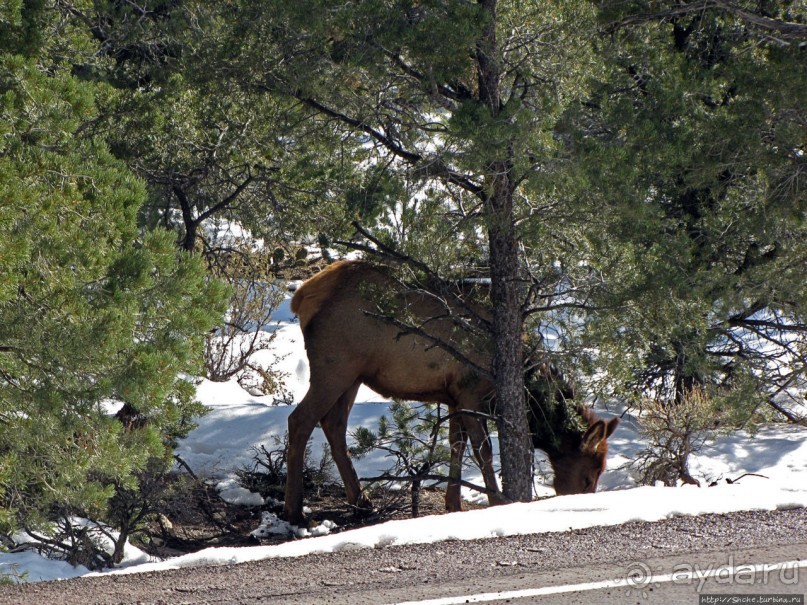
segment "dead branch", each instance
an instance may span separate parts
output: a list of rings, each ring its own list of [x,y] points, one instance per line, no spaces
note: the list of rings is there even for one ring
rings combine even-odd
[[[394,476],[386,473],[376,477],[361,477],[359,481],[366,482],[377,482],[381,481],[398,482],[433,481],[440,483],[447,483],[453,479],[447,476],[431,474],[424,474],[416,476]],[[492,492],[483,487],[461,479],[457,482],[462,486],[487,495]]]

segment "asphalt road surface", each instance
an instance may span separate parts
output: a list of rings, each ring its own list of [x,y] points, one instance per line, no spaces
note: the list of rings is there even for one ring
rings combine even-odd
[[[66,605],[141,603],[164,604],[315,604],[386,605],[417,602],[426,605],[447,605],[478,602],[523,604],[678,603],[690,605],[712,605],[753,603],[803,605],[807,586],[807,508],[769,512],[751,512],[695,517],[679,517],[656,523],[632,523],[619,526],[476,541],[455,541],[426,545],[359,550],[286,559],[273,559],[237,565],[186,569],[167,572],[81,578],[75,580],[0,587],[0,603]]]

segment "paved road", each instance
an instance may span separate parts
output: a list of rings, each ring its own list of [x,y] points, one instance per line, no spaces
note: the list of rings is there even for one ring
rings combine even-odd
[[[482,594],[483,602],[534,603],[678,603],[700,605],[698,593],[806,594],[807,567],[792,567],[782,570],[750,566],[807,559],[807,508],[782,511],[676,518],[657,523],[633,523],[619,526],[468,542],[457,541],[428,545],[375,549],[255,562],[239,565],[178,570],[170,572],[112,576],[0,588],[0,603],[63,605],[142,603],[167,604],[320,604],[381,605],[432,599],[447,599],[441,604],[474,602],[472,595]],[[701,582],[700,574],[714,575]],[[664,577],[674,573],[677,581]]]
[[[703,601],[704,605],[733,605],[757,603],[772,604],[771,595],[788,596],[780,602],[804,605],[804,596],[807,591],[807,544],[742,549],[727,555],[714,551],[614,564],[599,564],[550,572],[527,572],[519,575],[516,587],[512,578],[486,578],[473,586],[480,592],[467,591],[467,587],[448,584],[439,588],[446,596],[408,599],[402,602],[395,593],[383,594],[379,602],[401,605],[460,605],[466,603],[568,605],[599,605],[635,603],[648,605],[677,603],[699,605],[701,596],[713,598]]]

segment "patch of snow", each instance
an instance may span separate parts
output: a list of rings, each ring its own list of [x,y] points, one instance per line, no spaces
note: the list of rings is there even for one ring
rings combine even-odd
[[[218,482],[216,488],[221,498],[226,502],[230,504],[251,507],[264,505],[264,499],[260,494],[250,491],[239,484],[236,479],[230,477]]]
[[[32,582],[69,579],[87,575],[90,571],[85,567],[80,565],[75,567],[68,562],[48,559],[31,550],[26,552],[4,553],[0,554],[0,577],[15,582]]]
[[[556,497],[530,503],[521,503],[409,520],[398,520],[345,532],[276,545],[241,548],[212,548],[166,561],[130,568],[120,572],[154,571],[200,565],[219,565],[280,557],[297,557],[314,553],[336,552],[360,548],[373,548],[448,540],[467,540],[535,533],[566,531],[593,526],[609,526],[634,521],[657,521],[676,516],[751,510],[770,510],[807,506],[807,486],[785,488],[771,484],[767,479],[749,477],[747,481],[736,484],[711,487],[643,487],[600,493]]]
[[[280,519],[276,514],[267,511],[263,511],[260,526],[250,533],[253,538],[261,539],[276,535],[291,535],[294,531],[292,526],[288,523]]]

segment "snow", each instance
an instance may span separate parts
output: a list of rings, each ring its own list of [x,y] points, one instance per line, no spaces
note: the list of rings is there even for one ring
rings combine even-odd
[[[766,479],[752,477],[746,482],[735,485],[721,485],[711,488],[683,487],[679,488],[647,487],[602,492],[597,494],[556,497],[530,503],[522,503],[410,520],[398,520],[341,533],[333,533],[322,537],[291,541],[280,545],[233,548],[211,548],[165,561],[123,569],[111,573],[125,573],[171,569],[200,565],[219,565],[281,557],[297,557],[309,554],[452,540],[467,540],[545,532],[565,531],[593,526],[608,526],[634,521],[656,521],[676,516],[751,510],[772,510],[807,506],[807,488],[770,486]]]
[[[129,545],[124,563],[110,573],[131,573],[203,565],[222,565],[276,557],[294,557],[310,554],[455,539],[464,540],[622,524],[631,521],[655,521],[675,516],[753,510],[772,510],[807,506],[807,428],[779,424],[763,427],[754,435],[743,432],[721,437],[691,458],[691,471],[704,487],[637,487],[626,465],[644,448],[637,419],[618,407],[598,411],[604,419],[620,414],[622,422],[610,441],[608,468],[601,478],[599,493],[545,498],[537,501],[403,521],[394,521],[342,532],[329,520],[314,528],[295,530],[297,538],[280,545],[233,548],[213,548],[163,561],[152,560],[144,553]],[[272,396],[253,396],[233,381],[225,383],[200,382],[197,395],[210,412],[177,448],[178,456],[200,476],[215,482],[219,491],[228,501],[248,506],[261,506],[261,497],[236,484],[234,471],[252,466],[256,448],[264,444],[269,451],[280,447],[292,405],[275,405]],[[261,352],[265,363],[280,358],[274,367],[286,375],[286,386],[295,401],[300,401],[308,386],[308,368],[300,332],[286,301],[275,314],[276,323],[264,329],[277,333],[271,349]],[[71,578],[89,574],[87,569],[45,559],[32,552],[0,553],[0,573],[25,582]],[[376,427],[380,416],[388,413],[388,401],[363,386],[350,418],[351,427]],[[355,461],[359,476],[377,475],[389,468],[390,462],[379,452]],[[276,532],[288,533],[293,530],[271,513],[266,513],[252,534],[259,538]],[[535,490],[539,497],[554,495],[545,456],[535,453],[540,471]],[[325,440],[318,428],[312,438],[312,454],[318,459]],[[481,485],[480,472],[466,472],[465,479]],[[465,498],[480,499],[466,491]]]
[[[34,552],[21,552],[17,553],[3,553],[0,557],[0,574],[16,581],[27,581],[32,582],[75,578],[88,574],[89,570],[83,566],[75,567],[65,561],[55,561],[47,559]]]

